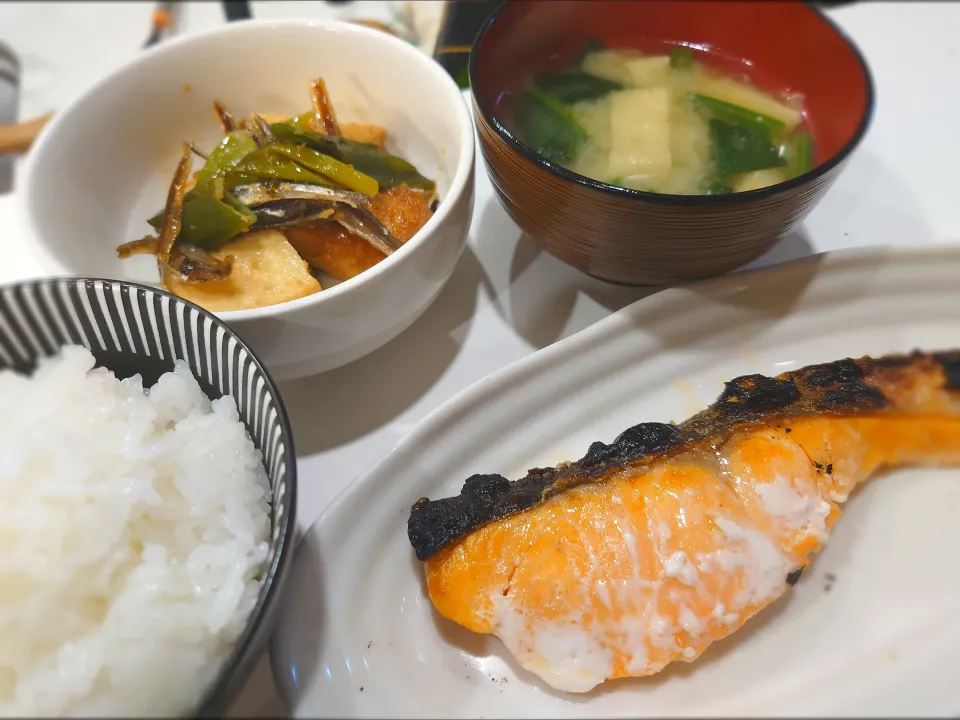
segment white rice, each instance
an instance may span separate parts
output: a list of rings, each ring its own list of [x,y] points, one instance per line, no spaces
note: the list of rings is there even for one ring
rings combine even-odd
[[[270,526],[268,484],[260,455],[241,424],[233,398],[208,401],[185,364],[164,375],[146,394],[139,376],[121,381],[104,369],[93,370],[94,358],[84,347],[67,347],[59,357],[44,362],[31,378],[0,371],[0,704],[0,713],[9,716],[120,715],[170,715],[191,711],[229,653],[255,604],[267,555]]]

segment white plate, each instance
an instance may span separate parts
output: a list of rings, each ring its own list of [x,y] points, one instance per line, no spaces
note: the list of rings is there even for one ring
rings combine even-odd
[[[878,478],[853,497],[827,548],[789,594],[691,665],[676,664],[654,677],[608,683],[588,695],[561,695],[516,667],[496,638],[473,635],[436,616],[422,588],[422,574],[405,535],[409,507],[418,497],[456,495],[466,477],[477,472],[498,472],[514,478],[529,468],[581,457],[592,440],[609,441],[625,428],[642,421],[679,421],[716,399],[725,381],[745,373],[774,374],[806,364],[865,354],[960,347],[960,248],[913,251],[890,250],[822,255],[767,270],[739,274],[650,296],[580,333],[492,375],[438,409],[385,458],[338,497],[301,542],[273,655],[277,676],[297,716],[514,717],[626,717],[680,715],[956,715],[960,707],[956,654],[960,647],[960,472],[948,470],[904,470]]]

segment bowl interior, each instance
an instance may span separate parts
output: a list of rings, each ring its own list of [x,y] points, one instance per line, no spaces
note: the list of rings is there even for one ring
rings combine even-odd
[[[297,114],[310,108],[309,82],[320,75],[325,79],[339,120],[380,124],[388,129],[388,149],[413,162],[423,174],[436,180],[442,199],[452,184],[462,150],[462,119],[451,103],[446,79],[416,48],[377,30],[336,23],[282,22],[244,22],[210,33],[172,40],[148,52],[97,85],[51,123],[32,154],[25,190],[27,220],[43,260],[51,271],[90,276],[103,276],[153,284],[159,280],[154,259],[146,255],[119,261],[114,247],[153,231],[145,220],[161,209],[184,141],[191,140],[208,151],[222,134],[211,104],[218,99],[236,116],[258,113]],[[194,157],[194,170],[203,163]]]
[[[169,294],[148,287],[104,280],[62,278],[0,287],[0,369],[33,370],[39,358],[51,356],[66,344],[84,345],[95,356],[98,366],[110,369],[121,379],[140,373],[146,386],[153,385],[162,374],[173,369],[175,359],[185,360],[204,392],[212,399],[231,394],[236,401],[240,417],[263,457],[272,491],[269,563],[258,600],[243,634],[214,684],[197,704],[204,714],[220,714],[259,657],[255,651],[268,639],[262,621],[273,612],[295,527],[296,469],[292,435],[279,393],[255,356],[225,325],[208,313]]]
[[[871,102],[870,78],[857,50],[822,14],[800,2],[728,2],[724,0],[647,0],[628,2],[613,0],[555,0],[549,3],[521,0],[504,5],[478,40],[474,53],[473,91],[481,110],[501,125],[511,111],[511,99],[533,72],[564,68],[589,39],[598,39],[610,47],[656,52],[668,45],[682,44],[709,51],[702,59],[723,71],[748,75],[760,89],[803,94],[808,124],[815,139],[815,163],[823,164],[856,142],[863,131]]]

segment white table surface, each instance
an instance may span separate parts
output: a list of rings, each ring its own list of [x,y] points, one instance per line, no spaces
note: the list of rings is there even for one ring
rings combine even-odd
[[[378,351],[350,365],[313,378],[283,384],[282,390],[295,431],[299,473],[298,524],[303,531],[348,483],[401,440],[416,422],[474,381],[595,322],[644,295],[646,291],[607,285],[578,273],[537,250],[499,206],[478,155],[477,200],[469,247],[443,294],[408,331]],[[960,74],[960,3],[878,3],[866,2],[832,9],[828,14],[859,44],[871,67],[879,94],[874,123],[848,167],[801,228],[752,265],[767,265],[825,250],[874,245],[919,245],[960,241],[960,146],[955,137],[960,124],[960,100],[956,79]],[[136,55],[148,31],[153,3],[0,3],[0,39],[13,47],[23,64],[20,118],[28,118],[63,106],[104,75]],[[17,195],[0,196],[0,238],[5,250],[0,266],[0,283],[41,274],[19,236]],[[298,2],[252,2],[254,17],[384,18],[387,4],[367,1],[335,6],[305,0]],[[265,659],[233,710],[239,716],[276,716],[282,712]],[[209,29],[225,22],[219,3],[191,3],[182,8],[181,33]]]

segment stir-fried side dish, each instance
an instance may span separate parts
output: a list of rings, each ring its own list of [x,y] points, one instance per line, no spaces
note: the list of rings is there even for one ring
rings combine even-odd
[[[637,190],[673,194],[722,194],[752,190],[783,182],[808,171],[814,162],[811,134],[804,129],[804,114],[796,98],[777,98],[729,75],[721,74],[699,62],[690,48],[677,46],[667,54],[649,55],[633,51],[607,49],[598,43],[590,43],[566,71],[536,74],[517,100],[513,115],[518,138],[546,159],[594,180]]]
[[[169,189],[165,209],[148,221],[155,233],[117,248],[120,258],[146,253],[156,255],[165,288],[212,311],[247,309],[284,302],[320,291],[322,274],[342,282],[378,264],[416,234],[432,215],[438,201],[435,184],[404,159],[386,151],[387,129],[378,126],[339,122],[322,78],[311,83],[312,110],[290,119],[256,114],[238,121],[220,102],[213,103],[225,135],[208,156],[193,143],[186,143]],[[192,174],[192,155],[206,160],[198,172]]]
[[[960,351],[842,360],[769,377],[753,375],[733,379],[714,405],[680,424],[644,423],[628,429],[611,444],[593,443],[582,459],[553,468],[536,468],[514,483],[499,475],[475,475],[467,479],[460,496],[436,500],[419,499],[408,520],[408,537],[425,570],[430,599],[440,614],[474,632],[498,635],[521,665],[558,689],[584,693],[607,679],[655,674],[672,661],[694,661],[714,642],[729,635],[787,591],[825,542],[851,491],[879,469],[907,464],[960,464]]]

